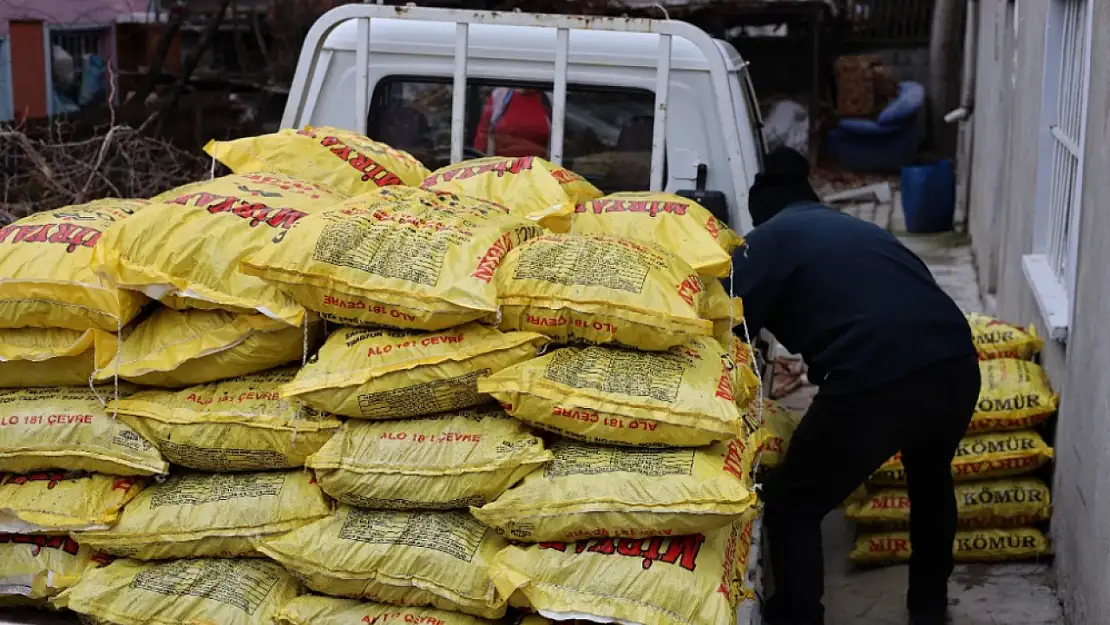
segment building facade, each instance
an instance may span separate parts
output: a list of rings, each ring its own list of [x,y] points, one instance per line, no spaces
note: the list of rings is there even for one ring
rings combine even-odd
[[[145,32],[149,23],[159,24],[160,16],[149,0],[8,0],[0,4],[0,122],[16,119],[42,117],[62,111],[59,103],[73,94],[58,94],[60,88],[72,86],[64,84],[73,74],[63,69],[72,65],[79,70],[86,55],[94,55],[114,70],[119,59],[119,37],[121,24],[142,24]]]
[[[1071,623],[1110,623],[1110,451],[1110,4],[1101,0],[972,0],[975,60],[973,110],[963,129],[965,139],[960,157],[964,175],[970,229],[982,287],[998,316],[1016,323],[1033,323],[1046,340],[1042,361],[1061,399],[1055,438],[1054,516],[1051,526],[1060,595]]]

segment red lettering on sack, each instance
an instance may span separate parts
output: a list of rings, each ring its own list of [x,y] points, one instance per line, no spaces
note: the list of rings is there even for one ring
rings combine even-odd
[[[575,208],[575,213],[582,213],[591,212],[596,215],[607,213],[617,213],[624,212],[645,214],[653,218],[662,214],[686,215],[687,205],[680,202],[672,202],[656,200],[630,200],[614,198],[602,198],[579,205]]]
[[[573,545],[573,552],[578,555],[586,552],[604,555],[618,555],[626,557],[642,558],[642,569],[649,569],[657,562],[676,565],[688,571],[695,572],[698,556],[705,541],[705,536],[700,534],[673,537],[625,538],[614,538],[610,537],[591,539],[569,544],[564,542],[540,542],[538,548],[567,552],[569,546]]]
[[[32,555],[37,557],[43,549],[53,549],[60,550],[71,555],[77,555],[80,547],[75,540],[65,535],[56,535],[52,536],[0,533],[0,544],[24,544],[32,546]]]
[[[877,510],[905,510],[910,508],[910,501],[908,495],[898,494],[889,494],[887,495],[877,495],[870,500],[870,507]]]
[[[707,221],[705,227],[708,233],[716,239],[720,236],[722,229],[720,222],[716,218],[710,217]]]
[[[698,275],[692,275],[685,278],[677,287],[677,294],[689,305],[694,307],[694,296],[704,290],[704,286]]]
[[[477,267],[470,276],[486,283],[490,283],[496,270],[505,254],[514,248],[511,233],[504,233],[488,248],[480,260]]]
[[[908,539],[891,537],[879,537],[869,540],[868,547],[869,552],[874,553],[891,553],[908,552],[910,548]]]
[[[43,481],[48,482],[47,487],[49,490],[55,488],[59,482],[66,480],[74,480],[83,478],[88,476],[80,472],[52,471],[41,471],[22,474],[15,474],[7,476],[1,483],[5,484],[20,485],[24,485],[33,482],[39,482]]]
[[[493,162],[465,166],[441,171],[428,177],[421,183],[421,187],[426,189],[442,182],[460,181],[483,174],[491,173],[500,178],[510,174],[516,175],[533,167],[534,157],[527,157],[499,159]]]
[[[167,202],[187,206],[192,206],[205,209],[209,214],[229,213],[247,221],[251,228],[264,224],[270,228],[284,230],[274,238],[274,242],[280,242],[284,237],[286,232],[298,221],[308,215],[305,212],[286,207],[272,207],[260,202],[254,202],[235,196],[219,195],[203,191],[182,195]]]
[[[92,248],[98,241],[102,234],[99,230],[90,227],[69,223],[56,223],[21,225],[17,223],[0,228],[0,243],[16,244],[21,243],[44,243],[65,245],[67,253],[71,253],[80,248]]]
[[[114,490],[130,491],[139,481],[133,477],[122,477],[114,480],[112,488]]]
[[[747,479],[747,473],[744,460],[746,448],[746,444],[740,439],[733,439],[728,445],[722,469],[727,472],[741,479]]]
[[[360,173],[362,182],[372,182],[379,187],[402,185],[403,181],[394,173],[376,161],[369,155],[362,152],[349,145],[336,136],[325,136],[317,142],[323,147],[327,148],[334,155]],[[313,138],[318,138],[315,133],[304,133]]]
[[[726,355],[722,357],[723,363],[722,371],[719,379],[715,396],[731,402],[734,401],[733,372],[735,368],[731,359]]]
[[[584,181],[585,179],[579,175],[567,169],[560,168],[551,171],[550,175],[562,185],[570,184],[576,182]]]

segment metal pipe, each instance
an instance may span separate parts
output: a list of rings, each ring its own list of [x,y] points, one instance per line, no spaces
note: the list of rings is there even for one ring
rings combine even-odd
[[[662,33],[659,37],[659,45],[657,67],[654,122],[653,126],[650,183],[650,191],[662,191],[664,185],[663,172],[665,161],[665,143],[667,114],[669,95],[672,43],[672,35]]]
[[[552,106],[552,114],[550,138],[550,161],[560,166],[563,161],[565,126],[566,98],[567,93],[569,45],[570,33],[569,29],[560,27],[557,31],[557,39],[555,63],[554,88]]]
[[[463,160],[465,134],[469,33],[469,24],[459,21],[456,25],[456,34],[452,102],[452,109],[450,143],[451,163],[456,163]]]
[[[369,109],[369,92],[370,18],[359,18],[357,22],[356,65],[355,106],[355,129],[364,136],[367,132]]]

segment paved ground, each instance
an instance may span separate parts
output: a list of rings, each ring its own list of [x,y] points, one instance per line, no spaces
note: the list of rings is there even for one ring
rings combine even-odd
[[[950,583],[953,625],[1055,625],[1064,622],[1054,591],[1054,580],[1050,563],[959,566]],[[846,558],[855,536],[855,528],[838,513],[833,513],[824,524],[827,625],[902,625],[905,621],[903,602],[906,579],[906,566],[854,571]],[[977,284],[971,251],[965,236],[959,233],[914,236],[905,234],[900,207],[890,205],[859,204],[844,207],[844,211],[890,229],[925,260],[941,285],[966,311],[981,311],[983,307]],[[812,397],[815,388],[806,386],[783,401],[792,409],[804,411]]]

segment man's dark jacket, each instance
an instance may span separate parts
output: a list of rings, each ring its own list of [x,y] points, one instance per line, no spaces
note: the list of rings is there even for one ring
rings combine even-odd
[[[767,158],[768,173],[758,175],[748,203],[756,227],[745,236],[746,244],[734,253],[733,294],[742,296],[749,332],[768,329],[787,350],[801,355],[809,367],[809,379],[828,395],[868,391],[944,360],[976,354],[968,322],[951,298],[940,288],[925,264],[890,233],[875,225],[820,204],[807,181],[808,167],[800,156],[773,154]]]

